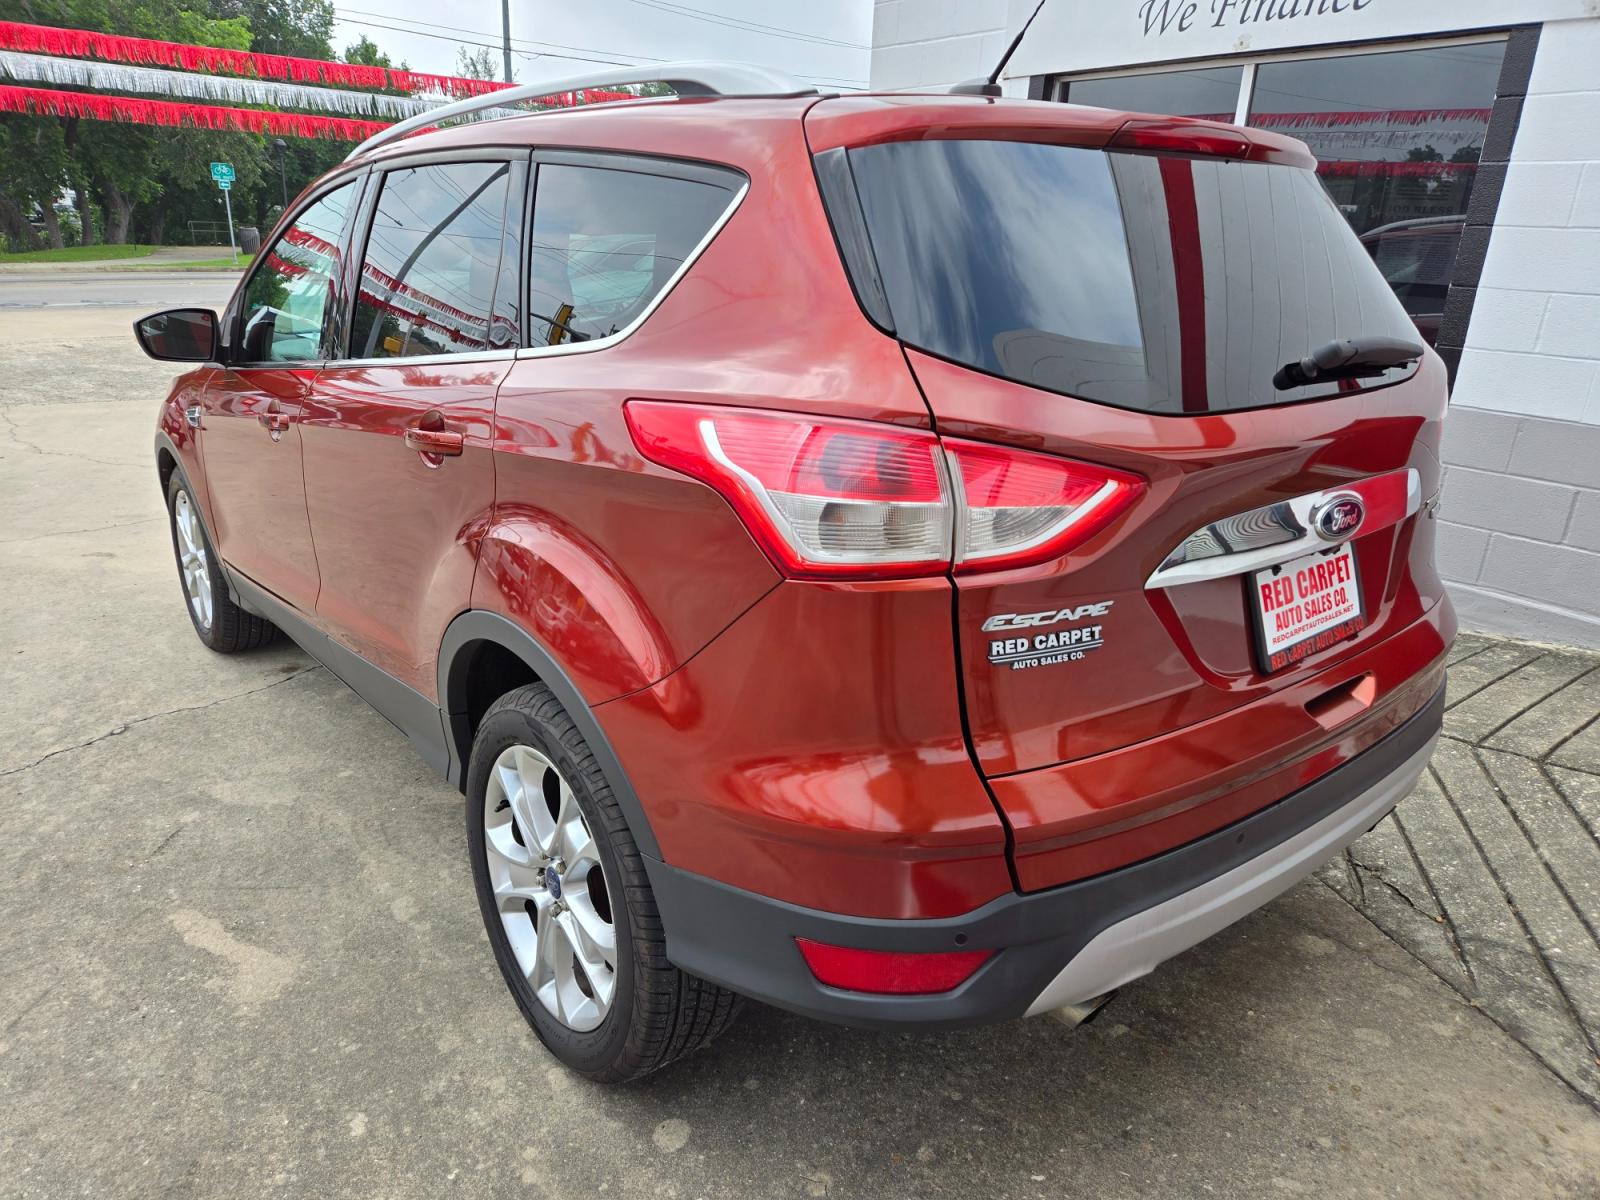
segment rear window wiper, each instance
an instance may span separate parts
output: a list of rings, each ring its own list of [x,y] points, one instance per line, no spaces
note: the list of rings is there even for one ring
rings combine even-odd
[[[1331,341],[1315,349],[1306,357],[1282,366],[1272,379],[1276,390],[1288,390],[1326,380],[1377,377],[1390,368],[1406,365],[1421,358],[1424,353],[1422,346],[1408,340],[1388,337],[1371,336]]]

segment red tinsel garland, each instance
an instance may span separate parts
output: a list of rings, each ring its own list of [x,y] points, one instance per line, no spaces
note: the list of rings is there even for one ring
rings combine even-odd
[[[489,93],[510,86],[504,83],[371,66],[191,45],[90,31],[0,21],[0,48],[33,53],[96,59],[138,65],[158,65],[211,73],[223,73],[305,83],[322,83],[373,89],[395,88],[409,93],[432,91],[463,97]]]
[[[0,86],[0,112],[85,118],[172,127],[184,126],[215,130],[234,130],[309,138],[318,137],[360,141],[386,128],[388,123],[347,118],[184,103],[13,86]]]

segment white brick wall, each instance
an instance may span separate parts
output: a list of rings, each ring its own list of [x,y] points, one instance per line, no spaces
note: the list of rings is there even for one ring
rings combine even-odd
[[[1600,20],[1547,22],[1542,33],[1453,396],[1455,405],[1600,425]]]

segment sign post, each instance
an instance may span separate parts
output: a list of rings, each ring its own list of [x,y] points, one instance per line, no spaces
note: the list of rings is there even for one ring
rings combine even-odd
[[[230,193],[235,174],[232,164],[227,162],[211,162],[210,167],[211,176],[224,195],[230,242],[230,251],[235,262],[237,261],[237,251],[231,213],[231,200]]]

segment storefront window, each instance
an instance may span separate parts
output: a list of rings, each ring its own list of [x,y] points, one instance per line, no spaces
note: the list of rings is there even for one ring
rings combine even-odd
[[[1289,134],[1306,142],[1318,159],[1322,181],[1430,342],[1437,333],[1494,100],[1505,45],[1497,42],[1264,64],[1257,67],[1249,124]]]
[[[1218,119],[1231,122],[1236,114],[1243,71],[1240,66],[1073,80],[1063,86],[1061,99],[1071,103],[1112,109]]]
[[[1285,133],[1305,141],[1319,160],[1323,181],[1359,234],[1396,222],[1453,216],[1464,217],[1488,125],[1504,51],[1503,41],[1301,61],[1266,63],[1257,68],[1249,124]]]

